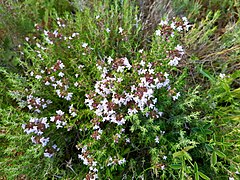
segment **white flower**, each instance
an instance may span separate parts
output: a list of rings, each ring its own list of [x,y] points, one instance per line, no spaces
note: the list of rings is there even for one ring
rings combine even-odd
[[[161,20],[160,25],[163,26],[168,24],[168,21],[166,19],[165,21]]]
[[[55,143],[52,147],[53,149],[57,149],[57,145]]]
[[[65,115],[64,114],[64,112],[60,110],[56,111],[57,114],[61,116]]]
[[[179,45],[178,44],[175,48],[175,50],[179,51],[180,52],[184,52],[183,47]]]
[[[72,37],[78,36],[80,34],[78,33],[72,33]]]
[[[170,66],[177,66],[178,65],[178,61],[182,59],[177,57],[176,57],[175,56],[173,60],[169,60],[171,61],[168,63]]]
[[[118,66],[117,72],[122,72],[120,73],[124,72],[124,66]]]
[[[186,22],[188,22],[187,18],[186,17],[182,17],[182,20]]]
[[[62,70],[65,66],[63,63],[60,63],[59,66]]]
[[[22,128],[25,129],[26,128],[26,124],[22,124]]]
[[[141,60],[140,64],[141,66],[145,66],[145,61]]]
[[[156,36],[161,36],[161,31],[160,30],[156,30],[155,34],[156,32]]]
[[[28,105],[29,110],[31,110],[33,108],[32,105]]]
[[[43,147],[46,146],[49,141],[49,137],[47,138],[42,137],[40,140],[40,142],[41,142]]]
[[[110,56],[107,58],[108,65],[109,64],[111,64],[113,60]]]
[[[46,102],[47,104],[51,104],[53,102],[51,100],[47,100]]]
[[[42,107],[44,110],[47,106],[47,104],[43,104]]]
[[[174,29],[176,28],[176,26],[175,22],[172,22],[171,24],[171,28]]]
[[[70,101],[72,97],[73,93],[68,93],[66,97],[64,98],[68,101]]]
[[[121,78],[117,78],[117,82],[119,82],[119,83],[123,81],[123,79]]]
[[[99,19],[101,17],[98,15],[97,14],[96,19]]]
[[[222,73],[220,73],[219,76],[221,79],[224,79],[226,75]]]
[[[82,46],[84,48],[86,48],[88,45],[88,43],[83,43]]]
[[[157,143],[159,143],[159,138],[160,137],[156,136],[155,141]]]
[[[179,31],[179,32],[183,30],[182,26],[178,26],[180,27],[177,27],[177,31]]]
[[[72,112],[71,115],[72,117],[76,117],[77,116],[76,112]]]
[[[80,84],[77,82],[75,82],[74,85],[76,87]]]
[[[59,77],[63,77],[64,75],[64,73],[63,72],[59,72],[58,75]]]
[[[167,156],[163,156],[163,159],[166,160],[167,158]]]
[[[40,75],[36,75],[35,78],[39,80],[40,79],[43,77]]]
[[[50,79],[53,83],[55,81],[55,77],[53,76],[51,76]]]
[[[106,28],[106,32],[109,33],[111,30],[108,28]]]
[[[154,69],[150,69],[148,70],[149,74],[154,74]]]
[[[99,129],[100,128],[99,125],[96,125],[92,128],[95,130]]]
[[[118,164],[121,165],[125,163],[126,161],[124,157],[123,159],[118,161]]]
[[[53,157],[53,154],[46,152],[44,153],[44,157],[48,157],[49,158]]]
[[[180,92],[179,92],[174,96],[172,96],[172,97],[174,101],[178,99],[180,96]]]
[[[121,34],[122,33],[124,29],[121,27],[119,27],[119,33]]]
[[[79,65],[78,68],[81,69],[85,66],[83,65]]]
[[[229,177],[229,180],[234,180],[234,178],[233,177]]]

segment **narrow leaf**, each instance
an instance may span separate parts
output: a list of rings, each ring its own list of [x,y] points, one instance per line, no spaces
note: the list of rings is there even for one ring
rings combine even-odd
[[[214,151],[211,156],[211,165],[214,166],[217,162],[217,156],[215,151]]]
[[[198,172],[198,173],[202,179],[203,178],[205,180],[210,180],[210,178],[201,172]]]
[[[215,81],[214,77],[207,72],[208,71],[203,70],[202,66],[201,68],[198,68],[200,73],[204,76],[208,78],[213,84]]]
[[[199,173],[197,172],[195,172],[195,180],[199,180]]]
[[[180,164],[172,164],[169,166],[173,169],[181,169],[182,165]]]
[[[177,151],[179,152],[175,152],[173,155],[173,158],[177,157],[181,157],[184,156],[184,152],[182,151]]]
[[[188,146],[184,148],[185,151],[189,151],[189,150],[194,148],[196,146]]]
[[[215,151],[218,156],[222,158],[226,158],[226,155],[222,152],[218,150]]]
[[[188,153],[184,151],[184,155],[188,160],[192,161],[192,158],[189,153]]]
[[[198,166],[196,162],[194,162],[194,170],[196,174],[198,171]]]

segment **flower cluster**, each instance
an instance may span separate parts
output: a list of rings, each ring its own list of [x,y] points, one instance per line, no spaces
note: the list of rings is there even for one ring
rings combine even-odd
[[[60,150],[55,143],[52,147],[49,147],[45,149],[44,153],[44,157],[52,158],[55,152],[59,151]]]
[[[191,26],[188,21],[186,17],[182,17],[181,19],[176,18],[175,17],[171,23],[169,20],[162,20],[159,25],[160,25],[160,29],[156,30],[156,32],[155,32],[157,36],[160,36],[166,39],[169,39],[169,37],[174,37],[175,35],[175,31],[179,32],[184,31],[188,31]]]
[[[188,31],[191,26],[188,21],[184,16],[182,19],[175,18],[173,21],[164,20],[164,21],[162,20],[159,25],[160,26],[159,28],[155,33],[158,38],[158,36],[162,38],[163,38],[164,41],[169,41],[169,38],[175,36],[176,30],[179,34],[181,32]],[[179,62],[182,58],[185,53],[182,46],[178,45],[173,49],[169,50],[167,53],[167,58],[171,60],[168,63],[168,65],[173,66],[177,66]]]
[[[47,75],[44,79],[43,81],[46,86],[50,86],[54,87],[55,91],[58,96],[58,97],[63,98],[69,101],[70,100],[71,100],[73,93],[69,92],[68,90],[69,86],[69,82],[68,78],[64,77],[65,75],[63,71],[63,69],[65,66],[62,62],[61,60],[57,60],[57,61],[54,66],[50,67],[51,68],[46,68],[45,71]]]
[[[57,115],[50,117],[50,121],[53,122],[55,122],[57,126],[56,127],[57,129],[61,128],[66,125],[66,122],[64,120],[64,112],[60,110],[56,111]]]
[[[53,44],[54,44],[56,40],[63,40],[61,39],[65,40],[68,39],[70,40],[76,36],[80,35],[78,34],[80,33],[74,33],[70,36],[69,37],[65,36],[64,37],[62,33],[60,33],[58,29],[53,30],[55,31],[46,30],[44,29],[44,25],[42,24],[35,24],[35,29],[38,31],[43,31],[44,35],[44,39],[47,43],[52,45]],[[66,24],[63,19],[57,18],[57,21],[56,21],[58,28],[65,28],[66,26]]]
[[[44,137],[43,135],[47,128],[48,129],[50,126],[50,124],[47,117],[39,118],[34,117],[36,118],[30,118],[29,123],[25,124],[22,125],[22,127],[27,134],[33,133],[35,135],[31,137],[32,143],[37,144],[41,144],[43,148],[44,147],[47,146],[50,140],[50,138],[48,137]],[[57,127],[56,125],[57,129],[60,128],[61,128],[66,125],[66,122],[64,120],[64,112],[61,111],[61,110],[57,110],[59,111],[56,111],[57,115],[50,117],[50,121],[56,123]],[[59,149],[55,143],[52,147],[48,147],[45,149],[44,156],[47,157],[51,157],[55,154],[53,153],[60,150]]]
[[[98,178],[97,171],[98,173],[97,165],[97,161],[94,161],[94,158],[90,155],[90,151],[87,150],[87,146],[83,146],[85,147],[82,147],[81,154],[77,155],[79,156],[77,157],[83,161],[83,164],[87,165],[89,168],[89,172],[86,176],[86,180],[88,180],[93,179],[93,180]]]
[[[32,136],[31,139],[32,143],[37,144],[41,144],[43,148],[44,147],[47,146],[48,142],[49,144],[50,138],[48,137],[44,137],[43,134],[46,129],[50,127],[50,125],[47,121],[49,120],[45,117],[43,118],[39,118],[41,119],[35,118],[31,118],[28,124],[23,124],[22,127],[27,134],[34,133],[35,135],[36,136]],[[45,151],[44,156],[47,157],[52,157],[55,151],[59,151],[59,148],[57,148],[57,145],[53,145],[52,148],[46,148]]]
[[[86,95],[86,99],[85,102],[88,107],[95,112],[96,116],[99,117],[101,122],[109,122],[114,123],[118,125],[124,125],[126,120],[125,119],[125,115],[133,115],[141,112],[142,114],[147,107],[151,110],[144,115],[147,117],[157,118],[162,116],[162,112],[159,112],[155,105],[157,102],[157,98],[153,96],[155,91],[163,87],[168,87],[170,81],[168,78],[168,74],[159,72],[157,73],[154,72],[154,68],[152,63],[147,63],[142,60],[140,64],[133,68],[130,64],[127,58],[118,58],[114,60],[110,57],[107,59],[108,63],[108,67],[103,67],[98,64],[98,68],[102,71],[101,77],[102,79],[96,82],[95,87],[95,92]],[[131,78],[132,72],[138,72],[136,79],[132,79],[132,82],[126,82]],[[123,79],[123,77],[127,79]],[[124,89],[123,91],[120,89]]]
[[[121,165],[126,163],[126,159],[124,158],[120,159],[115,156],[113,157],[115,158],[109,157],[107,166]]]
[[[181,60],[183,55],[185,54],[183,49],[182,46],[178,45],[177,45],[174,50],[169,51],[169,53],[168,57],[170,60],[170,62],[168,64],[171,66],[177,66],[180,60]]]
[[[69,75],[67,75],[67,70],[63,61],[59,59],[55,61],[48,58],[47,54],[48,54],[52,47],[56,46],[60,43],[62,43],[70,48],[72,44],[71,41],[79,36],[79,33],[75,32],[69,34],[66,30],[66,23],[63,19],[57,18],[55,27],[53,23],[45,24],[41,23],[39,24],[35,24],[36,32],[33,37],[25,37],[26,43],[30,44],[35,46],[28,49],[28,53],[31,53],[31,57],[34,57],[34,65],[31,69],[27,75],[31,80],[33,77],[33,83],[42,83],[46,89],[53,88],[53,90],[59,98],[64,99],[68,101],[72,100],[73,93],[69,91],[70,86]],[[56,127],[56,129],[62,128],[66,126],[66,113],[61,110],[57,110],[56,113],[49,117],[37,118],[31,118],[27,124],[23,124],[22,127],[27,134],[33,133],[34,134],[31,139],[34,144],[41,144],[45,148],[44,155],[46,157],[53,157],[55,151],[60,151],[56,144],[51,147],[50,137],[47,137],[50,127]],[[34,95],[39,92],[35,90],[31,91],[34,93],[29,95],[28,91],[32,90],[26,90],[27,92],[25,96],[27,98],[21,98],[21,102],[22,106],[26,107],[32,112],[41,113],[45,109],[51,104],[54,103],[50,100],[46,100],[43,98],[41,98]],[[71,104],[68,110],[71,117],[77,117],[77,110]],[[20,53],[26,56],[26,50]],[[83,68],[83,65],[80,65],[79,68]],[[49,26],[46,31],[45,26]],[[75,86],[79,86],[76,81]],[[26,47],[30,47],[28,44]],[[79,76],[76,74],[76,78]],[[21,45],[18,47],[21,48]],[[51,22],[53,21],[51,18]]]
[[[48,122],[47,123],[48,119],[45,117],[43,118],[39,118],[41,119],[35,118],[31,118],[28,124],[23,124],[22,127],[27,134],[34,133],[39,136],[43,134],[44,130],[48,128],[50,126]]]
[[[52,103],[52,101],[50,100],[46,100],[45,102],[45,99],[37,97],[35,97],[32,95],[28,95],[27,98],[27,106],[29,110],[33,110],[35,112],[39,113],[42,111],[39,109],[43,109],[47,108],[48,105]]]

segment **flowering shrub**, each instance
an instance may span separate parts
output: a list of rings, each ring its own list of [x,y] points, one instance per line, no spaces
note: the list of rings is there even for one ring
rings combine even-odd
[[[187,32],[190,26],[186,18],[163,19],[151,39],[151,43],[146,48],[140,40],[142,27],[135,8],[126,9],[129,4],[125,2],[120,5],[116,3],[113,8],[104,3],[96,7],[93,13],[86,9],[76,14],[74,21],[67,15],[63,18],[56,17],[49,20],[48,24],[40,23],[36,24],[34,33],[25,38],[26,43],[18,48],[22,50],[20,63],[25,69],[25,74],[22,78],[22,83],[10,93],[17,101],[22,110],[28,113],[30,117],[22,126],[24,132],[28,133],[36,150],[40,151],[47,161],[55,161],[59,164],[64,163],[78,178],[87,179],[101,179],[105,178],[116,179],[120,178],[127,179],[131,178],[135,179],[148,177],[173,179],[190,177],[194,173],[204,178],[204,174],[192,168],[193,160],[189,152],[197,147],[199,132],[192,133],[189,128],[202,124],[197,122],[200,114],[194,107],[194,103],[198,100],[197,91],[191,92],[185,88],[184,79],[187,75],[184,58],[185,50],[180,44],[179,38]],[[99,7],[105,8],[109,14],[103,12]]]
[[[192,80],[188,73],[195,77],[195,67],[191,66],[192,62],[186,58],[197,59],[192,53],[186,53],[185,44],[189,47],[193,42],[212,37],[213,31],[212,26],[219,15],[214,16],[210,23],[203,21],[198,30],[194,27],[188,32],[190,25],[185,17],[162,20],[154,33],[146,39],[146,31],[147,25],[141,22],[137,8],[128,1],[95,1],[87,7],[79,1],[75,6],[71,14],[65,14],[61,19],[49,5],[55,3],[46,4],[47,9],[44,14],[44,21],[35,24],[34,31],[25,38],[25,43],[19,45],[19,58],[13,60],[18,66],[20,72],[15,74],[10,72],[5,67],[0,67],[0,72],[3,98],[0,104],[1,127],[0,137],[3,142],[1,157],[1,170],[0,177],[11,179],[22,179],[26,178],[37,179],[145,179],[210,179],[226,178],[233,179],[239,177],[237,122],[231,122],[237,120],[239,90],[231,90],[239,77],[239,71],[233,74],[223,69],[217,72],[217,77],[195,63],[200,73],[211,81],[212,85],[207,95],[198,92],[201,87],[196,87],[198,81],[194,79],[194,84],[189,84]],[[203,38],[197,35],[203,33]],[[201,100],[208,98],[206,102]]]
[[[112,177],[113,170],[120,170],[132,161],[131,151],[139,151],[137,147],[151,147],[162,154],[163,162],[154,156],[148,158],[156,171],[165,169],[168,152],[158,149],[163,145],[165,130],[163,117],[167,108],[179,98],[181,93],[174,86],[177,79],[174,75],[174,68],[176,69],[184,54],[184,50],[176,40],[181,33],[187,31],[189,27],[186,18],[162,21],[153,38],[152,51],[140,49],[131,56],[127,57],[113,53],[111,56],[107,55],[103,58],[95,54],[90,42],[83,42],[79,44],[82,32],[75,31],[69,35],[67,20],[56,18],[55,30],[47,30],[40,24],[35,24],[37,36],[30,38],[26,37],[27,45],[23,54],[29,58],[22,64],[29,68],[26,77],[30,87],[25,92],[19,100],[22,108],[27,107],[32,116],[28,123],[21,125],[25,132],[32,135],[31,139],[34,144],[40,144],[44,149],[44,157],[54,158],[58,151],[65,152],[60,146],[67,146],[67,142],[58,144],[57,133],[65,131],[69,134],[77,133],[79,143],[75,144],[78,151],[78,158],[89,168],[85,179],[93,179],[105,175]],[[74,51],[80,48],[82,58],[94,58],[88,63],[83,60],[74,61],[75,52],[65,59],[61,59],[52,51]],[[127,32],[120,26],[116,32],[118,38],[125,38]],[[93,69],[95,78],[91,79],[85,79],[89,74],[89,68]],[[107,28],[106,35],[115,29]],[[42,93],[41,88],[49,94]],[[84,111],[89,114],[84,115]]]

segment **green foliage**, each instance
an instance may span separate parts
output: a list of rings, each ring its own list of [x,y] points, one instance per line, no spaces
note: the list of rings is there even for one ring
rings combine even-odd
[[[212,11],[214,12],[218,11],[222,14],[221,18],[217,21],[220,28],[223,28],[230,21],[234,22],[235,21],[239,18],[239,14],[240,8],[239,3],[238,1],[226,0],[221,1],[215,0],[208,1],[206,0],[192,0],[194,1],[186,0],[173,0],[173,7],[175,10],[177,15],[178,14],[186,14],[190,20],[195,22],[200,20],[206,17],[208,13]]]

